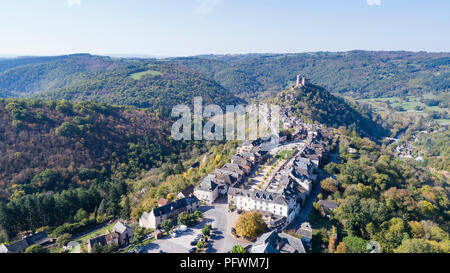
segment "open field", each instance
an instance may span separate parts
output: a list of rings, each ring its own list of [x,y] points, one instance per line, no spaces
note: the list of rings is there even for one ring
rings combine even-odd
[[[442,113],[448,112],[448,108],[442,108],[438,106],[429,106],[423,103],[420,97],[409,96],[405,98],[395,97],[376,98],[362,99],[357,100],[358,102],[363,103],[369,103],[377,113],[387,113],[388,109],[396,111],[397,113],[401,113],[413,115],[423,115],[430,111]],[[437,97],[432,94],[425,94],[422,99],[436,99]],[[443,123],[449,123],[450,121],[449,119],[435,119],[436,122]]]
[[[369,103],[378,111],[386,111],[388,108],[388,104],[390,104],[391,108],[395,109],[397,107],[402,107],[406,111],[414,111],[421,112],[426,110],[435,111],[444,111],[446,108],[441,108],[437,106],[428,106],[420,102],[419,98],[410,96],[407,101],[397,97],[381,98],[361,99],[357,101],[361,102],[365,102]],[[421,111],[417,111],[415,108],[418,106],[424,109]]]
[[[154,76],[161,75],[162,75],[162,73],[158,71],[152,70],[146,70],[148,71],[144,71],[131,74],[130,77],[136,80],[140,80],[143,76],[148,75]]]

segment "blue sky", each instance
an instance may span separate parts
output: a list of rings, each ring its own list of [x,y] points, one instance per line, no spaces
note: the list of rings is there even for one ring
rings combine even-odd
[[[163,56],[181,56],[216,53],[285,52],[342,51],[357,49],[374,50],[450,51],[450,0],[234,0],[14,0],[1,0],[0,5],[0,55],[51,55],[75,53],[110,54],[139,54]]]

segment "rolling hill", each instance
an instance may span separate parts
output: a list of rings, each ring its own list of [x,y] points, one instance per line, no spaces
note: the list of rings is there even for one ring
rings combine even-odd
[[[297,74],[304,75],[333,93],[337,93],[357,98],[385,97],[411,95],[426,93],[444,93],[450,91],[450,53],[407,52],[403,51],[350,51],[348,52],[320,52],[289,54],[258,54],[236,55],[204,55],[192,57],[172,59],[173,62],[192,68],[215,80],[234,94],[244,94],[248,97],[256,96],[261,93],[267,91],[276,92],[285,88],[294,80]]]
[[[120,105],[129,105],[152,109],[170,108],[178,104],[192,103],[193,97],[202,96],[205,103],[215,103],[221,105],[241,103],[245,101],[232,95],[224,88],[214,81],[191,69],[163,61],[159,61],[152,59],[120,59],[82,54],[44,58],[38,58],[32,62],[31,58],[27,58],[28,64],[21,58],[17,59],[0,61],[0,66],[9,67],[0,73],[0,97],[38,97],[46,99],[65,99],[75,101],[90,100]]]

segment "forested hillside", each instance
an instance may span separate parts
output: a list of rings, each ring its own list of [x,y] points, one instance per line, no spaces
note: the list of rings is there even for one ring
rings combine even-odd
[[[0,101],[0,226],[6,231],[6,235],[13,236],[18,232],[32,230],[46,226],[55,226],[72,222],[77,211],[81,209],[90,214],[99,209],[101,201],[105,200],[99,215],[106,213],[111,216],[119,215],[121,196],[128,193],[127,179],[134,179],[146,171],[167,164],[172,167],[162,170],[165,175],[184,170],[181,162],[191,157],[190,150],[200,143],[187,143],[169,140],[171,120],[164,120],[149,112],[89,102],[71,103],[64,101],[50,101],[8,99]]]
[[[196,72],[170,64],[156,64],[144,65],[128,68],[117,69],[112,72],[99,74],[97,78],[42,94],[38,97],[45,99],[65,99],[74,101],[87,100],[102,101],[110,104],[125,105],[130,105],[142,108],[147,108],[153,110],[172,107],[179,104],[192,104],[194,97],[198,96],[202,97],[205,104],[209,104],[214,103],[223,106],[229,104],[233,105],[245,102],[231,94],[224,88],[215,82]]]
[[[361,135],[376,139],[386,133],[385,129],[380,125],[381,121],[379,116],[375,115],[369,110],[350,103],[329,93],[328,91],[321,87],[316,85],[310,85],[293,89],[289,89],[282,92],[275,97],[268,100],[276,104],[290,106],[295,114],[307,121],[320,123],[330,127],[346,126],[349,130],[356,132]]]
[[[94,56],[87,54],[67,55],[69,56],[23,58],[0,61],[0,97],[25,97],[37,93],[43,92],[86,81],[97,77],[99,71],[107,71],[119,65],[120,61],[105,57]],[[2,72],[2,67],[5,68]]]
[[[220,105],[241,103],[243,101],[228,93],[227,90],[212,80],[190,69],[176,65],[151,59],[120,59],[82,54],[49,58],[24,58],[0,61],[0,67],[12,67],[4,71],[0,70],[0,97],[28,97],[33,96],[48,99],[64,99],[76,101],[89,100],[121,105],[131,105],[139,107],[153,109],[170,108],[178,104],[192,103],[193,97],[201,95],[206,103],[215,103]],[[28,65],[24,60],[28,60]]]
[[[206,55],[194,57],[173,59],[173,61],[192,68],[212,78],[235,94],[245,94],[249,97],[261,92],[282,90],[295,79],[296,74],[302,74],[311,79],[315,83],[324,87],[332,92],[339,93],[358,98],[402,96],[433,92],[437,93],[448,92],[450,88],[450,53],[436,53],[393,51],[351,51],[337,53],[321,52],[290,54],[259,54],[237,55]]]

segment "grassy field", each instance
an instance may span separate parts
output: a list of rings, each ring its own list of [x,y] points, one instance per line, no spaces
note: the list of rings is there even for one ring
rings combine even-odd
[[[158,71],[152,70],[146,70],[148,71],[144,71],[131,74],[130,77],[136,80],[140,80],[143,76],[148,75],[154,76],[161,75],[162,75],[162,73]]]
[[[370,103],[376,111],[383,112],[388,110],[388,105],[389,103],[391,108],[401,107],[407,112],[416,112],[420,113],[424,111],[433,111],[442,112],[448,109],[441,108],[437,106],[428,106],[420,102],[420,98],[414,97],[415,96],[410,96],[405,100],[401,98],[397,97],[377,98],[361,99],[357,101],[362,102]],[[433,98],[432,94],[428,94],[423,97],[429,99]],[[422,111],[417,111],[416,108],[418,106],[424,109],[420,110]]]
[[[444,111],[448,111],[448,108],[441,108],[438,106],[428,106],[420,101],[420,98],[412,96],[410,96],[405,99],[398,97],[374,98],[357,100],[358,102],[363,103],[369,103],[375,111],[381,114],[388,113],[388,105],[390,105],[391,110],[396,110],[397,113],[403,113],[406,115],[425,115],[427,111],[432,111],[444,113]],[[435,119],[435,121],[443,124],[445,123],[449,123],[450,121],[449,119]],[[434,99],[436,95],[430,94],[425,94],[424,97],[426,99]],[[417,109],[418,105],[421,109],[419,110]]]
[[[89,239],[91,239],[100,235],[102,235],[106,233],[111,230],[115,224],[115,222],[113,223],[108,225],[104,227],[94,231],[76,239],[75,241],[81,244],[80,245],[80,246],[69,251],[75,253],[81,249],[78,248],[82,247],[86,247]]]
[[[282,151],[278,153],[278,157],[281,158],[285,159],[288,158],[292,157],[292,156],[294,152],[295,151],[289,150],[282,150]]]

